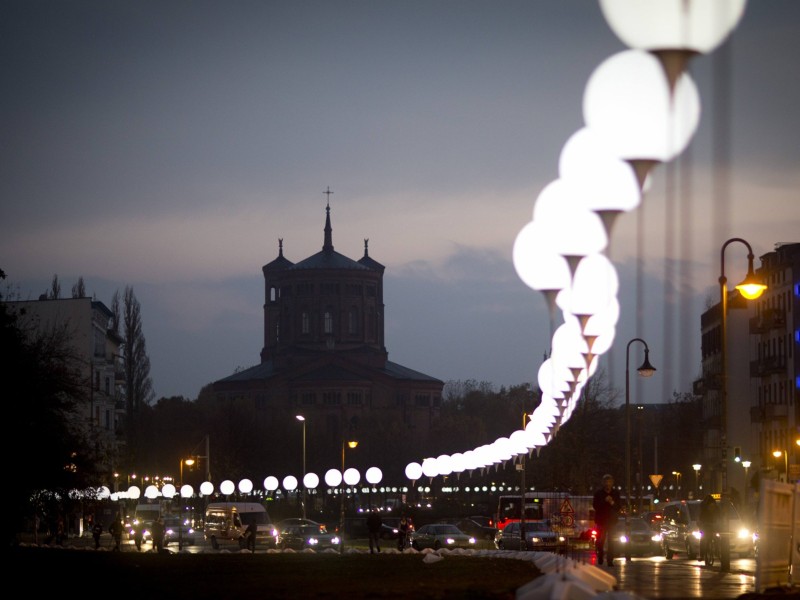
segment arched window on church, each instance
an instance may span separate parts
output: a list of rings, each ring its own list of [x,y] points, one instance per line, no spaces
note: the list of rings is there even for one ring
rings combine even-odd
[[[375,330],[376,312],[374,306],[369,308],[367,323],[367,334],[368,339],[373,340],[375,337]]]
[[[354,306],[349,310],[348,321],[348,333],[351,335],[357,335],[359,332],[359,321],[358,308]]]
[[[277,300],[278,294],[277,289],[275,286],[271,286],[269,291],[270,297],[270,302],[274,302]]]
[[[333,315],[332,310],[329,308],[325,310],[323,322],[324,322],[324,334],[332,334],[334,326],[333,323]]]
[[[301,334],[309,334],[310,330],[310,322],[309,313],[304,309],[301,316]]]

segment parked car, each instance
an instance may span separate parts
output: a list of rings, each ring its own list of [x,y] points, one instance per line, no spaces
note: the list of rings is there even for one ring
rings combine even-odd
[[[286,518],[274,524],[273,528],[275,536],[284,528],[290,525],[310,525],[320,527],[323,531],[327,532],[327,529],[326,525],[320,523],[310,519],[304,518]]]
[[[623,516],[609,531],[608,543],[610,547],[609,552],[611,556],[628,558],[635,557],[650,557],[662,554],[662,539],[660,531],[656,532],[648,521],[640,517],[632,517],[626,520]]]
[[[509,523],[502,530],[498,531],[495,537],[495,547],[501,550],[524,550],[551,551],[566,543],[566,538],[555,531],[548,520],[526,520],[524,524],[526,542],[523,548],[521,541],[521,523],[517,521]]]
[[[666,503],[663,508],[664,515],[661,526],[662,542],[664,554],[667,559],[672,559],[675,554],[684,554],[691,560],[697,559],[700,555],[700,545],[702,534],[698,523],[701,500],[685,500]],[[729,500],[723,505],[719,500],[717,504],[721,511],[724,505],[727,511],[730,551],[731,555],[746,556],[752,556],[754,552],[754,534],[741,519],[734,505]]]
[[[277,549],[291,549],[299,551],[307,549],[318,551],[329,549],[340,550],[341,540],[338,535],[329,533],[325,530],[324,526],[317,524],[313,525],[307,524],[290,524],[279,528],[276,540]]]
[[[475,548],[476,541],[474,536],[471,536],[463,532],[453,524],[443,523],[436,523],[434,524],[427,524],[422,526],[410,534],[411,545],[414,549],[419,550],[430,548],[437,550],[441,548]]]
[[[165,547],[172,543],[182,545],[195,545],[195,529],[190,524],[190,520],[187,518],[182,519],[177,516],[169,516],[164,518],[165,531],[164,542]]]
[[[498,531],[497,528],[485,525],[470,517],[459,520],[454,524],[465,533],[472,535],[479,539],[494,540],[495,536]]]

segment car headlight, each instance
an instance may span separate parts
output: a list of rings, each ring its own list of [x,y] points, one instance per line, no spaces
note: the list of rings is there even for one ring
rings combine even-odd
[[[651,541],[656,542],[661,542],[663,539],[661,534],[660,533],[656,533],[651,537]]]
[[[340,538],[337,536],[335,536],[331,539],[331,543],[335,545],[340,544]]]
[[[565,536],[559,536],[558,539],[559,542],[565,542],[566,540]]]
[[[469,544],[475,544],[476,542],[475,538],[474,537],[470,537],[468,541]]]
[[[628,538],[627,535],[623,534],[619,536],[619,542],[623,543],[627,543],[628,542]]]
[[[746,528],[742,528],[738,530],[737,536],[739,539],[743,539],[752,538],[752,535],[750,531]]]
[[[455,540],[452,538],[446,538],[445,543],[449,545],[451,545],[455,543]]]
[[[319,542],[317,538],[312,537],[308,539],[307,542],[310,545],[317,545]]]
[[[692,530],[692,536],[699,541],[702,537],[702,532],[698,530],[694,530],[693,532]]]

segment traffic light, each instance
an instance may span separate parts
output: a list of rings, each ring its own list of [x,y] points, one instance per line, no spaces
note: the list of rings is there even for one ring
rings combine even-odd
[[[741,462],[741,448],[739,447],[734,447],[734,461],[738,463]]]

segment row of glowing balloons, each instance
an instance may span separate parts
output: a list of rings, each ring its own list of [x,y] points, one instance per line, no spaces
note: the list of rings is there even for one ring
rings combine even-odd
[[[154,485],[147,486],[144,491],[145,498],[152,499],[160,497],[171,499],[177,496],[184,498],[191,498],[195,492],[193,486],[186,484],[182,485],[179,489],[171,483],[166,483],[160,489]],[[325,474],[325,483],[331,488],[338,488],[343,482],[349,486],[357,486],[361,480],[361,474],[356,468],[349,468],[342,472],[336,469],[329,469]],[[300,483],[294,475],[287,475],[280,482],[276,476],[267,476],[263,482],[264,489],[268,492],[274,492],[280,487],[289,492],[299,489]],[[246,478],[239,481],[238,486],[231,480],[223,480],[219,486],[219,492],[224,495],[230,495],[237,491],[243,494],[253,493],[254,487],[252,480]],[[128,491],[121,493],[111,493],[107,487],[101,488],[100,497],[115,500],[122,498],[137,499],[142,495],[141,489],[135,485],[129,487]],[[380,483],[383,477],[381,469],[377,467],[371,467],[365,471],[365,480],[371,485],[376,485]],[[320,480],[317,474],[310,472],[304,475],[302,482],[305,489],[315,489],[319,486]],[[215,492],[215,485],[210,481],[203,481],[199,487],[199,493],[204,496],[210,496]]]
[[[478,448],[408,464],[404,473],[412,481],[491,467],[546,445],[572,414],[584,386],[597,369],[599,357],[613,346],[620,309],[617,297],[619,281],[615,267],[605,254],[616,215],[636,209],[640,204],[654,166],[674,159],[688,146],[699,124],[701,104],[697,86],[686,68],[691,57],[713,51],[732,32],[744,14],[747,0],[599,0],[603,16],[613,31],[628,48],[604,60],[590,76],[583,95],[584,126],[569,137],[559,156],[558,178],[544,187],[534,203],[531,220],[519,231],[513,246],[513,262],[518,276],[528,287],[544,295],[552,316],[560,308],[563,323],[552,333],[550,357],[540,366],[537,377],[542,399],[523,428]],[[341,473],[333,468],[329,486],[336,487],[343,480],[352,486],[359,482],[355,468]],[[297,489],[297,480],[292,475],[283,480],[285,490]],[[315,488],[319,481],[315,474],[307,474],[306,488]],[[277,479],[264,488],[277,488]]]
[[[523,428],[473,450],[411,463],[405,469],[409,479],[429,478],[499,464],[547,444],[570,417],[585,384],[596,370],[599,357],[612,347],[620,312],[617,271],[605,253],[616,215],[637,209],[648,186],[651,169],[657,164],[672,160],[688,146],[700,122],[700,98],[696,84],[685,69],[691,57],[714,50],[730,34],[743,16],[747,0],[599,0],[603,15],[615,34],[630,48],[603,61],[588,79],[583,98],[584,125],[567,140],[559,157],[558,178],[544,187],[534,204],[532,218],[520,231],[513,245],[513,262],[518,276],[528,287],[544,294],[552,316],[559,307],[563,322],[552,334],[550,357],[540,366],[537,379],[543,398]]]

